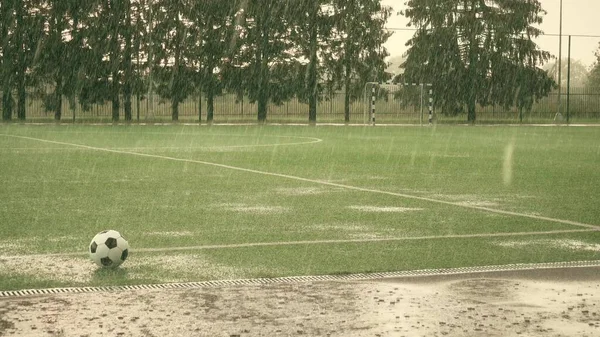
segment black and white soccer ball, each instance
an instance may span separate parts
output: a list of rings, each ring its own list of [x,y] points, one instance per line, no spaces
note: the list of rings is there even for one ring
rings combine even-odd
[[[128,255],[129,246],[128,242],[124,239],[120,233],[114,230],[106,230],[97,234],[92,240],[89,247],[90,258],[98,265],[102,267],[107,267],[114,268],[119,266],[127,259]]]

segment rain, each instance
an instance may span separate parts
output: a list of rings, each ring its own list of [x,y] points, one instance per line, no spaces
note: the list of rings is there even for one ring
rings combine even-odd
[[[0,336],[204,335],[243,336],[282,335],[337,336],[507,336],[593,336],[600,332],[600,207],[600,31],[596,23],[600,5],[594,0],[4,0],[0,1],[0,329]]]

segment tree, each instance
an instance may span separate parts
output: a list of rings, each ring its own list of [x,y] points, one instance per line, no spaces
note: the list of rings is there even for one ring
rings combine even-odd
[[[570,83],[571,87],[582,87],[586,86],[589,73],[587,68],[581,61],[577,60],[571,59],[570,72]],[[558,83],[558,61],[546,64],[543,68],[547,71],[550,77]],[[569,59],[564,58],[561,63],[562,70],[561,87],[567,87],[567,83],[569,80],[567,76],[569,68]]]
[[[334,22],[333,7],[330,0],[294,0],[289,2],[293,12],[290,23],[291,29],[291,38],[298,51],[296,57],[304,61],[297,78],[299,85],[297,95],[300,100],[308,102],[308,115],[309,123],[314,124],[317,119],[317,105],[323,88],[319,80],[325,75],[326,71],[324,64],[325,59],[330,58],[331,51],[330,44],[333,33]]]
[[[133,87],[132,88],[133,68],[132,58],[133,56],[133,31],[134,27],[132,24],[132,9],[131,0],[124,0],[123,6],[124,12],[123,37],[124,41],[123,60],[123,68],[124,72],[123,87],[124,109],[124,117],[125,121],[132,121],[132,104],[131,100]]]
[[[270,101],[276,104],[280,104],[294,95],[296,67],[300,63],[293,57],[294,51],[290,36],[290,16],[292,7],[288,6],[288,1],[272,0],[248,0],[243,8],[241,20],[242,31],[239,35],[243,47],[237,55],[233,55],[232,59],[226,70],[227,83],[230,89],[241,95],[247,93],[251,102],[257,102],[258,109],[257,118],[259,123],[264,123],[267,118],[268,105]]]
[[[143,66],[142,62],[140,58],[142,51],[142,41],[147,34],[148,36],[147,24],[142,20],[142,16],[146,9],[146,4],[140,0],[123,0],[124,15],[121,27],[121,35],[123,40],[122,59],[121,70],[123,74],[122,79],[122,93],[124,101],[124,118],[127,122],[132,120],[132,96],[137,95],[137,111],[139,120],[139,102],[144,91],[144,87],[141,74]]]
[[[67,47],[63,31],[68,29],[67,13],[68,9],[68,2],[59,0],[49,0],[47,11],[48,25],[41,49],[40,64],[38,68],[36,76],[40,78],[39,83],[46,110],[54,111],[54,116],[55,120],[60,120],[62,116],[62,99],[65,92],[65,86],[69,83],[65,77],[71,67],[66,56],[67,52],[74,52]],[[46,84],[53,85],[54,89],[53,93],[46,95]]]
[[[77,30],[77,34],[82,41],[73,47],[79,46],[78,55],[75,61],[79,66],[77,79],[78,83],[77,97],[81,106],[84,111],[89,111],[91,104],[104,104],[106,101],[113,101],[113,104],[112,119],[119,117],[118,108],[115,112],[114,107],[118,106],[118,102],[114,102],[114,98],[118,99],[118,94],[115,96],[113,92],[112,70],[114,58],[111,54],[111,33],[115,30],[110,26],[114,25],[109,9],[109,2],[89,1],[81,4],[89,4],[87,9],[82,8],[80,16],[82,19],[80,22],[81,28]]]
[[[343,87],[345,92],[344,114],[346,123],[350,121],[350,104],[352,100],[362,97],[362,91],[366,82],[377,82],[387,80],[385,58],[389,55],[383,45],[392,34],[384,29],[391,12],[391,8],[382,5],[380,0],[332,0],[334,15],[334,36],[331,43],[332,52],[330,58],[326,62],[331,75],[330,81],[337,83]]]
[[[15,18],[14,11],[16,0],[4,0],[0,5],[0,46],[2,54],[2,57],[0,61],[0,74],[2,89],[2,120],[11,120],[13,112],[13,104],[12,89],[14,78],[14,62],[15,54],[12,41],[14,37]]]
[[[67,2],[66,12],[71,22],[68,35],[71,39],[64,42],[65,46],[63,50],[65,52],[63,62],[68,66],[63,69],[62,75],[64,78],[62,92],[64,96],[68,99],[70,107],[73,113],[73,122],[75,119],[76,98],[81,97],[81,93],[83,88],[85,75],[89,70],[94,68],[98,64],[89,63],[94,57],[88,58],[89,52],[85,42],[87,36],[94,33],[96,27],[91,27],[88,18],[94,8],[94,1],[83,1],[71,0]]]
[[[541,50],[532,40],[544,33],[533,26],[542,23],[544,11],[539,0],[407,0],[404,15],[410,19],[409,25],[418,28],[414,36],[408,43],[405,78],[414,82],[429,82],[434,84],[436,104],[441,105],[443,113],[451,113],[461,109],[465,104],[468,112],[468,121],[474,123],[476,119],[476,105],[498,104],[507,107],[516,105],[523,108],[531,107],[532,102],[548,94],[555,82],[546,73],[537,67],[548,61],[551,55],[547,52]]]
[[[82,83],[80,87],[80,101],[86,110],[91,103],[102,103],[107,100],[111,101],[112,109],[111,119],[115,122],[120,119],[121,102],[123,98],[124,114],[124,119],[129,122],[132,118],[132,107],[131,98],[134,93],[134,89],[139,87],[137,76],[134,73],[133,57],[137,50],[137,43],[133,37],[139,38],[139,34],[135,34],[135,30],[138,26],[134,20],[134,9],[140,10],[139,1],[135,1],[137,6],[132,6],[132,0],[108,0],[104,1],[97,1],[79,2],[81,7],[88,5],[89,9],[85,18],[86,22],[85,31],[80,32],[86,41],[78,48],[74,48],[82,55],[74,59],[85,60],[81,65],[80,75]]]
[[[14,74],[17,88],[17,118],[20,120],[25,120],[26,116],[25,107],[26,95],[25,80],[27,67],[26,58],[27,51],[25,46],[28,27],[27,28],[25,4],[23,0],[14,0],[16,21],[15,28],[15,40],[14,51],[16,55],[15,70]]]
[[[104,14],[106,19],[107,24],[106,28],[108,47],[107,53],[108,57],[108,64],[110,71],[110,98],[112,102],[112,121],[118,121],[120,117],[120,103],[121,81],[121,74],[120,70],[121,62],[121,58],[124,53],[121,53],[121,47],[120,36],[122,33],[122,17],[125,11],[125,7],[124,0],[107,0],[105,4]]]
[[[82,74],[86,63],[90,61],[85,57],[84,40],[89,40],[89,30],[82,28],[89,24],[88,20],[92,6],[93,1],[61,0],[51,0],[46,2],[40,1],[34,8],[36,13],[34,25],[40,26],[31,32],[38,38],[30,38],[30,49],[25,53],[31,61],[31,78],[30,85],[37,89],[37,97],[41,97],[46,111],[53,111],[55,120],[60,120],[62,116],[63,96],[69,100],[71,109],[75,109],[75,100],[81,90],[82,84]],[[52,88],[53,92],[47,93],[48,88]]]
[[[154,58],[152,66],[157,79],[159,83],[158,88],[159,95],[171,101],[172,120],[177,121],[179,117],[179,104],[194,91],[190,77],[191,61],[189,53],[191,49],[189,43],[191,41],[190,32],[191,23],[188,16],[190,7],[187,0],[160,0],[152,4],[156,22],[151,34],[155,42],[160,43],[153,43],[152,53]]]
[[[593,88],[596,90],[600,90],[600,42],[598,48],[595,52],[596,59],[593,65],[592,66],[588,76],[588,87]]]
[[[221,94],[224,87],[221,77],[226,61],[231,59],[240,49],[240,45],[236,36],[236,23],[238,15],[239,1],[206,0],[201,2],[193,2],[190,9],[190,19],[193,23],[192,28],[193,32],[190,36],[187,44],[191,46],[193,77],[199,95],[205,94],[207,101],[207,122],[212,123],[214,116],[214,96]]]

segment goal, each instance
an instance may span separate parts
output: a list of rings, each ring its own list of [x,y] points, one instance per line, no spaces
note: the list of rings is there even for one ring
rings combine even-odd
[[[376,115],[379,107],[382,113],[389,114],[398,114],[399,111],[414,110],[407,115],[417,114],[421,125],[424,121],[425,103],[427,106],[429,124],[433,124],[433,88],[432,84],[405,83],[396,84],[373,82],[369,82],[365,84],[364,93],[364,101],[363,124],[376,125]]]

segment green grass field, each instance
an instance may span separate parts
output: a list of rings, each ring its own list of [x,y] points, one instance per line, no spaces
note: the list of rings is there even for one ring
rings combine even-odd
[[[600,127],[465,127],[459,126],[415,127],[185,126],[144,126],[24,125],[0,124],[0,290],[64,286],[115,285],[263,277],[393,271],[542,262],[600,260]],[[98,270],[87,257],[87,245],[96,233],[105,229],[117,229],[130,241],[131,257],[118,270]]]

